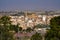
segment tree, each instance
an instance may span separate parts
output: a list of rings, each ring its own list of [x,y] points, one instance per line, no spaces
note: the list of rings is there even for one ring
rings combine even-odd
[[[36,34],[32,35],[31,40],[42,40],[42,37],[40,33],[34,33]]]
[[[10,29],[11,31],[15,31],[17,34],[18,31],[22,31],[22,27],[19,27],[19,25],[10,25]]]
[[[29,26],[26,30],[26,32],[31,32],[32,30]]]
[[[10,31],[13,31],[18,32],[18,26],[16,25],[10,25]]]
[[[13,34],[8,31],[10,31],[9,28],[11,24],[10,17],[6,16],[2,16],[0,19],[0,40],[13,40]]]
[[[48,30],[47,34],[46,32],[45,40],[60,40],[60,16],[56,17],[55,17],[50,20],[50,30]]]
[[[53,30],[60,31],[60,16],[56,17],[55,17],[50,20],[50,28]]]
[[[37,24],[37,25],[33,27],[35,28],[46,28],[47,25],[41,24]]]
[[[10,18],[11,20],[11,18],[7,16],[2,16],[0,19],[0,25],[3,24],[5,26],[7,26],[11,24]]]
[[[19,27],[19,31],[22,31],[22,27]]]
[[[0,19],[0,26],[2,27],[7,31],[9,31],[9,27],[11,24],[10,17],[6,16],[2,16]]]

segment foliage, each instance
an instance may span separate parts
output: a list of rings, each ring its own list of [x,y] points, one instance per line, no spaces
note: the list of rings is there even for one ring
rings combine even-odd
[[[50,26],[52,30],[60,31],[60,16],[56,17],[55,17],[50,20]]]
[[[0,26],[2,23],[5,27],[6,24],[6,26],[10,24],[11,24],[10,17],[6,16],[4,16],[0,18]]]
[[[28,32],[32,31],[32,30],[29,26],[26,30],[26,32]]]
[[[33,27],[35,28],[46,28],[47,26],[43,24],[37,24],[37,25]]]
[[[42,40],[42,37],[40,33],[34,33],[36,34],[32,35],[31,40]]]
[[[9,28],[11,24],[10,17],[6,16],[2,16],[0,19],[0,40],[13,40],[13,34],[9,32]]]
[[[56,17],[55,17],[50,20],[50,27],[51,29],[46,33],[45,40],[60,40],[60,16]]]
[[[10,29],[11,31],[15,31],[17,34],[18,30],[19,28],[19,31],[22,31],[22,27],[20,27],[17,25],[10,25]]]
[[[22,27],[19,27],[19,31],[22,31]]]

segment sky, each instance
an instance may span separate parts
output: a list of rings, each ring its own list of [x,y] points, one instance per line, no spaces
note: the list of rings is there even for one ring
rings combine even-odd
[[[13,10],[60,10],[60,0],[0,0],[0,10],[3,10],[7,11],[10,10],[8,11]]]

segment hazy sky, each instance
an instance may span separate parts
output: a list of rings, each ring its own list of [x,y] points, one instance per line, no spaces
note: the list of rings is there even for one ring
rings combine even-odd
[[[44,10],[54,10],[52,9],[56,10],[60,10],[60,0],[0,0],[0,10],[39,10],[43,9]]]

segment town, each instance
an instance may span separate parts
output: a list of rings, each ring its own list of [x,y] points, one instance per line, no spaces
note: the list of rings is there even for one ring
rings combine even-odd
[[[5,12],[5,11],[2,11],[0,12],[0,27],[1,27],[1,29],[0,30],[3,30],[4,29],[5,32],[12,33],[13,35],[12,37],[14,40],[30,40],[30,39],[32,40],[33,38],[32,36],[35,34],[35,35],[38,35],[38,36],[41,34],[41,37],[40,37],[41,40],[45,40],[45,37],[44,37],[48,30],[51,30],[50,25],[51,25],[51,19],[53,19],[54,17],[59,17],[60,16],[60,11],[36,11],[36,12],[32,12],[32,11],[14,11],[14,12],[13,11]],[[3,33],[3,31],[1,31],[1,36],[2,36]],[[6,30],[9,30],[9,31],[6,31]],[[2,40],[2,37],[1,37],[1,40]],[[4,28],[6,28],[6,30]],[[9,40],[9,38],[7,40]],[[9,24],[7,25],[7,24]],[[7,14],[7,15],[6,15]],[[4,28],[3,27],[4,27]],[[7,28],[6,28],[7,27]],[[2,28],[3,28],[3,29]],[[7,34],[6,34],[7,35]],[[39,35],[38,34],[39,34]],[[35,36],[34,37],[35,37]],[[36,37],[37,38],[37,37]],[[35,38],[34,39],[35,39]]]
[[[19,12],[18,11],[12,12],[11,10],[10,12],[3,12],[4,11],[0,12],[0,15],[3,16],[5,15],[11,17],[11,20],[13,25],[16,25],[19,24],[20,27],[22,27],[23,29],[26,29],[27,27],[31,27],[31,28],[34,27],[35,25],[37,25],[37,24],[44,24],[44,25],[49,25],[50,21],[51,18],[55,17],[55,16],[60,16],[60,14],[59,11],[50,11],[48,12],[48,11],[47,12],[46,11],[36,11],[36,12],[33,11],[33,12],[32,11],[19,11]],[[7,14],[7,15],[6,14]]]
[[[60,0],[0,0],[0,40],[60,40]]]

